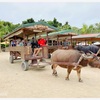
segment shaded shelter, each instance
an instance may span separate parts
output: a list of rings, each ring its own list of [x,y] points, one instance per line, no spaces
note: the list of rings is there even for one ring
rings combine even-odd
[[[100,41],[100,33],[95,33],[93,34],[84,34],[76,36],[74,36],[72,37],[73,41],[77,42],[75,43],[82,42],[86,42],[84,43],[88,42],[92,42],[91,43],[96,41]]]
[[[61,31],[49,33],[48,37],[49,35],[49,38],[53,38],[51,39],[56,38],[57,40],[57,45],[60,38],[64,38],[69,37],[69,38],[71,41],[71,46],[72,44],[72,36],[76,36],[77,34],[72,30],[61,30]]]

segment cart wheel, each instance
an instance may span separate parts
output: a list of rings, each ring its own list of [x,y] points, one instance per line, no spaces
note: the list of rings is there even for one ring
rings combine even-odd
[[[28,61],[23,61],[21,66],[24,71],[27,71],[29,67],[28,65]]]
[[[14,62],[13,55],[10,55],[9,59],[10,63],[13,63]]]

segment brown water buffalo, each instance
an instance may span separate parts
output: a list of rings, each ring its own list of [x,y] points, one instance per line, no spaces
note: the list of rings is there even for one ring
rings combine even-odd
[[[59,49],[55,51],[52,53],[51,59],[53,72],[53,75],[57,76],[57,73],[56,68],[58,65],[63,68],[67,68],[67,75],[66,80],[69,80],[69,75],[74,67],[77,65],[77,69],[76,69],[78,77],[79,82],[83,81],[81,79],[80,72],[81,74],[81,68],[85,66],[87,66],[87,65],[91,60],[91,63],[94,58],[95,60],[95,58],[91,56],[91,57],[82,56],[84,55],[82,54],[77,50],[68,49],[70,50],[63,50]]]

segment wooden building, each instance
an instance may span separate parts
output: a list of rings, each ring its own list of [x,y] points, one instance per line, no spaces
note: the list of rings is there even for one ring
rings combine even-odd
[[[75,43],[77,44],[81,42],[84,42],[86,46],[87,42],[88,44],[92,44],[94,42],[100,41],[100,33],[95,33],[93,34],[85,34],[74,36],[72,38],[73,42],[77,42]]]

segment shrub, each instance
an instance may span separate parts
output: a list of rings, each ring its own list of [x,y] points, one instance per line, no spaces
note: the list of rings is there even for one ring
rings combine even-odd
[[[1,48],[4,48],[9,46],[9,44],[1,44]]]

